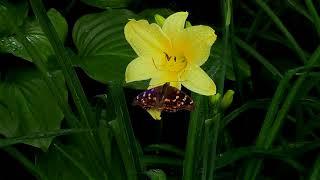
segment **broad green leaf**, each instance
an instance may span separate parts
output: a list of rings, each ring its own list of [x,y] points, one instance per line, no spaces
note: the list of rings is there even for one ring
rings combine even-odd
[[[24,1],[13,4],[8,3],[8,1],[4,0],[0,0],[0,37],[1,37],[15,33],[14,32],[14,28],[10,26],[12,24],[17,24],[15,25],[20,26],[22,25],[24,20],[27,16],[28,12],[28,5],[27,1]],[[7,21],[11,21],[11,23],[9,24],[8,25]]]
[[[101,82],[106,83],[114,81],[120,81],[120,82],[124,80],[125,69],[130,60],[134,59],[134,57],[130,56],[107,55],[97,55],[95,56],[79,57],[75,59],[74,63],[78,64],[91,78]]]
[[[30,18],[26,20],[21,28],[25,35],[32,45],[36,47],[40,53],[43,59],[48,59],[48,57],[54,54],[53,50],[47,38],[41,28],[38,22],[35,18]],[[10,53],[25,60],[32,61],[28,53],[20,42],[16,39],[15,34],[11,36],[7,36],[0,39],[0,52]],[[47,13],[59,36],[62,41],[66,38],[67,30],[67,23],[63,16],[55,9],[50,9]]]
[[[123,8],[128,6],[132,1],[133,0],[80,0],[84,3],[88,5],[104,9],[111,8]]]
[[[74,64],[81,67],[92,78],[98,81],[105,83],[117,81],[123,83],[126,65],[136,57],[135,53],[125,39],[123,30],[125,25],[128,21],[128,19],[137,17],[133,13],[127,10],[112,10],[99,13],[86,15],[80,18],[76,23],[73,30],[73,39],[78,51],[78,58],[74,58]]]
[[[5,102],[0,101],[0,111],[1,119],[0,132],[4,133],[2,134],[6,134],[10,135],[12,130],[17,129],[18,125],[17,121],[14,121],[14,114],[11,112],[10,111],[9,107],[5,104],[3,103]]]
[[[83,162],[83,153],[77,147],[77,146],[68,145],[62,146],[64,145],[59,145],[60,149],[56,148],[56,146],[50,148],[48,152],[38,155],[36,161],[36,165],[48,178],[49,176],[49,180],[62,180],[85,179],[89,179],[88,176],[91,177],[89,172],[85,171],[88,170],[84,166],[85,163],[81,163],[82,160]],[[78,167],[69,159],[66,156],[66,154],[71,156],[73,160],[80,162],[80,166],[78,163]],[[80,169],[83,168],[82,170]]]
[[[60,129],[60,124],[63,118],[63,114],[58,106],[56,99],[52,95],[46,84],[42,78],[40,72],[33,68],[16,68],[14,69],[10,69],[2,81],[0,81],[0,118],[1,116],[0,125],[0,134],[1,134],[7,137],[15,137],[28,135],[33,133],[51,131]],[[46,150],[50,144],[52,138],[43,138],[45,139],[33,140],[26,140],[24,143]],[[61,73],[55,72],[53,78],[58,82],[61,87],[65,86],[64,83],[64,79]],[[65,90],[65,99],[67,104],[67,93]]]
[[[78,133],[87,133],[91,131],[87,129],[58,129],[60,130],[41,132],[39,132],[32,134],[24,136],[10,138],[6,138],[0,139],[0,148],[1,148],[14,145],[16,144],[25,142],[27,140],[36,140],[46,138],[55,138],[53,137],[68,135]],[[8,117],[4,116],[4,120],[6,120],[6,118]],[[1,115],[4,112],[0,112]],[[2,110],[1,108],[0,111]],[[10,118],[9,120],[11,120]]]
[[[64,180],[75,179],[113,179],[115,176],[117,180],[126,180],[127,178],[121,156],[110,127],[105,121],[101,120],[98,128],[90,132],[93,133],[97,133],[95,139],[101,146],[93,146],[89,143],[85,142],[85,138],[80,134],[71,137],[66,145],[59,144],[55,143],[49,147],[48,152],[39,155],[36,164],[50,180],[56,180],[60,179]],[[106,161],[106,162],[110,168],[108,173],[102,161]],[[92,152],[93,148],[99,148],[96,154],[87,154]]]

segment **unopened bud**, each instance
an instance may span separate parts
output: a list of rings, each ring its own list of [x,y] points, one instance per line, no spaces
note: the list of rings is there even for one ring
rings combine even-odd
[[[163,26],[165,19],[164,17],[158,14],[154,14],[156,15],[154,17],[156,22],[161,28]]]
[[[228,90],[224,95],[222,99],[221,104],[222,109],[226,109],[230,106],[233,101],[233,97],[235,92],[232,90]]]
[[[221,95],[222,94],[218,93],[212,96],[210,96],[210,102],[213,104],[217,104],[218,103],[221,96]]]

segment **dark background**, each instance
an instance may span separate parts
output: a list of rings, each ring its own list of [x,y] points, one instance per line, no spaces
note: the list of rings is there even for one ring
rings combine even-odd
[[[125,89],[129,109],[132,119],[132,123],[136,136],[143,147],[149,144],[162,143],[172,144],[184,149],[186,142],[189,113],[184,111],[176,113],[164,113],[162,121],[154,121],[145,111],[138,107],[131,107],[131,101],[140,91]],[[188,20],[194,24],[202,24],[209,25],[215,28],[219,39],[222,39],[221,35],[222,19],[222,7],[219,1],[193,0],[161,0],[157,1],[139,0],[132,4],[129,8],[135,12],[139,12],[147,8],[168,8],[174,11],[188,11],[189,15]],[[245,56],[251,68],[252,74],[251,80],[244,80],[243,94],[241,98],[236,92],[233,104],[229,111],[241,105],[247,100],[272,97],[276,87],[275,81],[266,76],[264,68],[250,57]],[[237,146],[243,146],[252,145],[258,133],[265,114],[265,111],[253,110],[243,114],[229,126],[234,145]],[[279,15],[281,19],[302,47],[309,51],[313,50],[317,45],[316,33],[313,28],[302,28],[305,27],[310,27],[311,24],[284,5],[284,11]],[[54,8],[61,12],[67,20],[69,27],[68,38],[65,45],[72,48],[76,51],[71,38],[71,32],[74,24],[78,18],[85,14],[103,11],[103,10],[85,5],[79,1],[51,0],[43,0],[47,8]],[[281,70],[285,70],[290,66],[299,65],[296,55],[281,45],[261,40],[253,42],[259,52],[272,61],[271,63]],[[1,164],[6,166],[1,168],[3,172],[0,172],[0,179],[33,179],[33,176],[28,172],[17,161],[7,154],[4,150],[0,149],[0,158]],[[108,90],[106,86],[89,78],[82,70],[76,69],[79,77],[84,86],[84,90],[89,98],[99,94],[106,93]],[[253,17],[249,15],[251,12],[238,4],[238,1],[233,3],[235,31],[239,27],[249,27],[253,21]],[[9,67],[24,66],[32,66],[32,64],[18,59],[12,55],[2,54],[0,64],[0,73],[5,73]],[[297,176],[290,169],[286,169],[286,165],[281,164],[277,165],[272,161],[267,161],[264,173],[271,175],[277,173],[280,166],[284,172],[286,171],[294,177]],[[34,152],[39,150],[22,144],[16,146],[20,151],[27,155],[30,159],[34,159]],[[226,81],[226,89],[236,89],[236,84],[232,81]],[[258,9],[255,4],[248,1],[247,5],[255,11]],[[288,126],[284,132],[291,136],[293,127]],[[266,16],[266,21],[277,33],[277,29]],[[269,6],[282,6],[281,2],[275,2]],[[180,174],[180,170],[171,170],[175,173]],[[290,64],[282,59],[290,60]],[[239,32],[239,36],[246,36]],[[184,89],[188,94],[188,90]]]

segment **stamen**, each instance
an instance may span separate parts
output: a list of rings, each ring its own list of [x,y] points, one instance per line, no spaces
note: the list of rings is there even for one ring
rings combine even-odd
[[[171,56],[170,56],[166,53],[164,52],[165,55],[168,62],[171,58]]]

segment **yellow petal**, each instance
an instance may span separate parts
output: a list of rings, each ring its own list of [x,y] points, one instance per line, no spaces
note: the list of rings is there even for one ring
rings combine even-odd
[[[148,89],[163,85],[164,84],[168,82],[170,83],[170,86],[177,87],[175,88],[181,89],[181,80],[179,78],[179,73],[175,72],[163,71],[158,71],[152,78],[149,84],[149,85]]]
[[[125,81],[128,83],[133,81],[137,81],[149,79],[153,77],[157,72],[157,69],[156,69],[152,60],[150,60],[151,58],[142,57],[138,57],[129,63],[126,69],[125,76]]]
[[[130,20],[126,25],[124,29],[124,33],[126,39],[137,54],[139,56],[145,56],[152,57],[154,53],[163,53],[164,52],[171,47],[171,44],[168,38],[163,32],[161,28],[156,24],[155,23],[149,24],[148,21],[144,20],[140,20],[138,21],[134,20]]]
[[[199,94],[210,96],[210,95],[214,95],[216,92],[216,87],[212,79],[207,75],[205,71],[204,71],[198,66],[194,65],[190,65],[181,76],[182,84],[184,86],[190,90]]]
[[[185,26],[185,22],[187,18],[188,14],[188,12],[178,12],[169,16],[165,21],[162,28],[164,33],[169,36],[170,39],[173,39],[177,34],[183,30]]]
[[[146,111],[153,117],[153,119],[157,120],[161,120],[161,111],[154,109],[150,109]]]
[[[216,36],[215,32],[212,28],[208,26],[199,25],[197,26],[192,26],[187,28],[181,33],[173,40],[173,47],[178,50],[183,52],[184,56],[187,58],[188,62],[200,66],[205,63],[208,58],[210,54],[210,50],[212,45],[215,41],[217,36]]]

